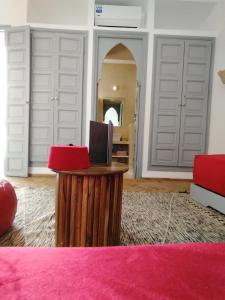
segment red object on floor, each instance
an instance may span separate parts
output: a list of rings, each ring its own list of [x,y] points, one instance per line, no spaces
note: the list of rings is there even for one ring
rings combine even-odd
[[[0,295],[2,300],[16,299],[43,300],[52,299],[56,300],[83,299],[156,299],[189,299],[225,299],[225,243],[213,244],[193,244],[160,245],[121,247],[77,248],[0,248]]]
[[[225,155],[221,154],[216,154],[218,155],[196,155],[195,157],[194,164],[193,177],[194,183],[203,187],[209,190],[219,194],[223,196],[225,196]]]
[[[53,170],[66,171],[70,171],[88,168],[90,167],[90,163],[89,158],[88,149],[87,147],[77,146],[51,146],[50,151],[48,163],[48,167]]]
[[[0,235],[4,234],[9,228],[12,224],[15,217],[16,212],[17,208],[17,199],[15,191],[13,187],[8,181],[4,180],[0,180]]]

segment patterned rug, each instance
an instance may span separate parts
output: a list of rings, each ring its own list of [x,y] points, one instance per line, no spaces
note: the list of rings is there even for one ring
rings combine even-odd
[[[122,223],[121,242],[122,245],[152,244],[161,243],[196,242],[225,242],[225,216],[210,208],[206,208],[198,204],[191,200],[189,194],[181,193],[146,193],[138,192],[134,193],[124,192],[123,197]],[[54,225],[55,196],[53,188],[17,188],[16,191],[18,199],[18,208],[16,217],[13,227],[4,235],[0,239],[0,246],[54,246]]]

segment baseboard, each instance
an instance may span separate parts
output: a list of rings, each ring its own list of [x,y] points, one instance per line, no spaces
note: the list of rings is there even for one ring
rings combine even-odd
[[[43,167],[29,167],[29,174],[34,175],[55,175],[55,172],[51,171],[49,168]]]
[[[171,179],[182,179],[187,180],[185,179],[191,180],[193,179],[193,175],[192,172],[178,172],[160,171],[149,171],[147,170],[142,172],[142,177],[145,178],[154,178]]]

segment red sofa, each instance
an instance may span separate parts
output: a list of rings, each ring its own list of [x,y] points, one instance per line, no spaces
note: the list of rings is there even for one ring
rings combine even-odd
[[[217,193],[225,197],[225,154],[214,154],[210,155],[196,155],[195,158],[194,162],[193,179],[194,183],[213,192]]]
[[[194,162],[193,179],[194,183],[191,184],[190,195],[192,199],[202,204],[202,205],[211,207],[225,214],[225,154],[218,154],[204,155],[196,155]]]
[[[122,247],[92,248],[0,248],[0,299],[9,300],[15,299],[20,300],[47,299],[56,300],[61,299],[65,300],[72,299],[154,299],[158,300],[167,299],[211,299],[225,299],[225,243],[217,244],[206,244],[187,244],[165,245]]]

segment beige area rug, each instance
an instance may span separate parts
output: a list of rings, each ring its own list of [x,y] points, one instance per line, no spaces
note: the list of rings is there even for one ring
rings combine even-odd
[[[191,200],[189,194],[171,193],[143,193],[139,192],[133,193],[125,192],[123,198],[121,245],[127,245],[188,242],[225,242],[225,216],[210,208],[206,208],[198,204]],[[18,209],[15,221],[13,227],[4,235],[0,239],[0,246],[55,246],[54,227],[55,196],[53,188],[17,188],[16,191],[18,198]]]

